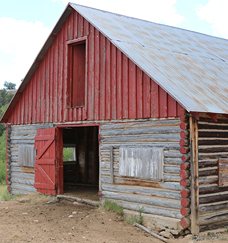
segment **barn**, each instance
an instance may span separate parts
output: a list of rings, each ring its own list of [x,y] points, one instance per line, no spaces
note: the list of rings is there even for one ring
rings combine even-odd
[[[197,234],[206,227],[220,223],[225,224],[228,219],[228,86],[227,78],[228,40],[214,37],[190,31],[111,13],[75,4],[69,3],[29,70],[5,113],[0,121],[7,124],[7,181],[8,189],[12,194],[37,192],[54,195],[62,194],[78,185],[94,187],[101,197],[101,202],[106,198],[119,204],[131,212],[142,210],[144,217],[179,231],[186,228],[190,229],[193,234]],[[75,154],[73,161],[63,161],[63,148],[74,148]]]

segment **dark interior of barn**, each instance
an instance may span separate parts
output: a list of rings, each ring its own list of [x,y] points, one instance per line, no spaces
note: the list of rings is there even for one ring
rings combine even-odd
[[[70,127],[63,129],[63,166],[64,186],[63,190],[65,195],[75,196],[80,198],[94,200],[98,200],[99,171],[99,161],[98,130],[98,126],[91,126],[85,127]]]

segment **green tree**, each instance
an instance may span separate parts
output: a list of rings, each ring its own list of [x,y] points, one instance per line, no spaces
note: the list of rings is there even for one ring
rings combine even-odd
[[[3,105],[5,106],[0,107],[0,119],[2,117],[4,113],[8,106],[8,104]],[[6,128],[4,123],[0,123],[0,135],[1,137],[5,129]]]
[[[15,83],[5,81],[4,84],[5,89],[8,90],[15,90],[16,88],[16,84],[13,84]]]

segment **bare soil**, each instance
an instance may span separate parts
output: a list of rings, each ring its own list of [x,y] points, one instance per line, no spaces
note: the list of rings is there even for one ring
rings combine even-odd
[[[62,199],[58,202],[46,204],[45,203],[53,199],[45,195],[22,196],[18,200],[4,201],[0,201],[0,243],[17,242],[100,242],[104,243],[113,242],[152,242],[157,243],[161,241],[141,230],[125,222],[121,216],[113,212],[105,211],[101,208],[97,208],[80,203],[67,201]],[[176,239],[170,239],[168,242],[205,242],[221,242],[228,241],[228,233],[217,230],[213,232],[203,232],[200,236],[195,238],[190,235]]]
[[[154,242],[161,242],[139,229],[134,227],[123,221],[122,217],[113,212],[105,211],[101,209],[79,203],[66,201],[61,199],[59,202],[48,204],[43,204],[43,201],[48,201],[42,197],[32,201],[27,198],[21,198],[15,201],[0,201],[0,242],[49,242],[131,242],[151,242],[152,238]]]

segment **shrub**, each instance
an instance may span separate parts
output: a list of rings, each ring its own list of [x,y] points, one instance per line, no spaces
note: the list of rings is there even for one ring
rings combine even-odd
[[[5,183],[6,177],[6,150],[5,143],[6,133],[5,130],[0,138],[0,184]]]

